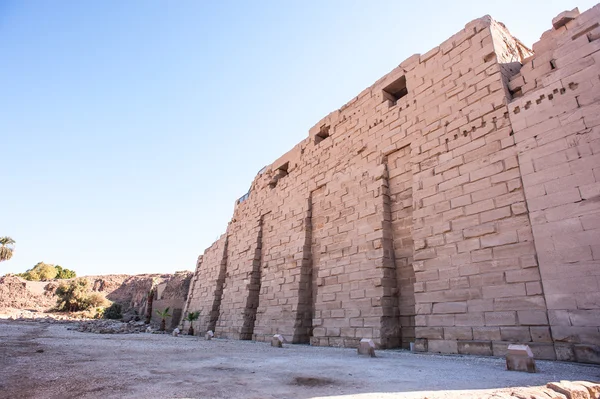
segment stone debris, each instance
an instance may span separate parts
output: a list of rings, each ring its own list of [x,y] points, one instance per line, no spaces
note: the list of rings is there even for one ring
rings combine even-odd
[[[174,337],[178,337],[180,333],[180,332],[179,328],[175,328],[172,333],[172,334]]]
[[[533,373],[537,372],[536,368],[535,361],[532,351],[528,345],[509,345],[506,356],[506,364],[507,370],[516,371],[521,371]]]
[[[376,357],[375,352],[375,345],[372,339],[368,339],[364,338],[359,343],[357,351],[359,355],[366,355],[372,357]]]
[[[271,346],[274,347],[282,348],[283,346],[284,341],[285,341],[283,336],[279,334],[277,334],[273,336],[271,342]]]
[[[129,334],[147,332],[154,332],[151,327],[147,326],[143,321],[131,321],[126,323],[121,321],[113,320],[89,320],[87,321],[79,322],[77,327],[72,329],[82,332],[101,334]]]
[[[206,340],[211,340],[213,338],[214,334],[212,330],[210,330],[206,332],[205,336]]]

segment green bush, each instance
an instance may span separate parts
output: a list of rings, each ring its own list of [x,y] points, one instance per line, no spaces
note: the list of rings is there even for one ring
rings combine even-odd
[[[119,303],[114,303],[104,311],[104,318],[109,319],[120,319],[123,317],[122,314],[122,307]]]
[[[95,292],[93,292],[89,294],[88,293],[87,298],[88,308],[104,308],[110,305],[110,303],[102,294]]]
[[[75,278],[76,276],[76,272],[72,270],[64,268],[63,269],[60,265],[56,265],[55,268],[57,272],[56,277],[54,278],[61,279],[68,279]]]
[[[76,273],[73,271],[62,267],[58,265],[47,264],[43,262],[38,262],[34,267],[22,273],[16,275],[30,281],[42,281],[54,279],[70,279],[76,277]]]
[[[58,296],[57,307],[58,311],[66,311],[71,312],[84,311],[95,308],[103,308],[109,305],[110,302],[101,294],[95,292],[89,293],[89,283],[87,279],[80,278],[69,282],[61,283],[56,290],[56,295]]]

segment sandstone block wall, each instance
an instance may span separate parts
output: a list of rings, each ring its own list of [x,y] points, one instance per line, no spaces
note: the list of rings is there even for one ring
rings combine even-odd
[[[513,89],[522,93],[509,107],[525,192],[548,312],[548,319],[558,358],[562,360],[599,361],[595,347],[600,344],[600,90],[600,7],[596,6],[578,17],[543,34],[541,40],[533,45],[536,54],[525,62],[520,72],[511,82]]]
[[[535,54],[489,16],[475,20],[439,46],[422,55],[416,53],[341,108],[326,116],[310,130],[308,138],[258,173],[248,194],[238,201],[226,234],[200,258],[185,310],[202,312],[201,329],[214,328],[217,336],[265,341],[277,332],[293,342],[333,346],[356,346],[361,338],[371,338],[382,348],[407,347],[438,352],[504,355],[508,343],[528,343],[539,358],[594,361],[599,337],[598,296],[598,224],[593,220],[600,215],[597,144],[598,73],[598,6],[546,33],[534,47]]]

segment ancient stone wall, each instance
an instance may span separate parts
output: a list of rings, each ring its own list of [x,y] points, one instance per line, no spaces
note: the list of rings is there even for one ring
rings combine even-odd
[[[535,55],[529,59],[510,83],[511,89],[522,96],[514,100],[509,107],[526,197],[541,274],[549,321],[558,359],[594,362],[600,361],[596,346],[600,344],[600,172],[600,8],[597,6],[572,20],[559,16],[554,22],[554,28],[544,33],[540,41],[534,44]],[[542,324],[549,323],[544,311],[530,311],[531,323]]]
[[[199,260],[186,309],[203,311],[202,328],[214,327],[217,336],[264,341],[277,332],[293,342],[332,346],[356,346],[360,338],[371,338],[382,348],[400,347],[448,353],[504,354],[509,343],[528,343],[539,358],[557,358],[554,334],[578,332],[578,340],[562,339],[566,346],[558,357],[578,344],[598,344],[597,289],[597,225],[590,214],[598,215],[597,160],[593,124],[597,102],[597,57],[595,36],[599,20],[597,7],[544,36],[536,56],[489,15],[471,22],[448,40],[423,55],[413,55],[358,96],[317,123],[304,140],[257,175],[248,194],[239,200],[225,235]],[[561,244],[550,249],[566,256],[583,241],[586,254],[575,267],[569,257],[561,260],[543,249],[553,222],[588,215],[579,221],[581,239],[556,235]],[[547,168],[568,164],[572,174],[580,177],[584,190],[555,182],[572,197],[541,190],[536,161]],[[584,69],[567,65],[574,62],[590,68],[562,86],[569,94],[536,104],[542,92],[548,96],[556,80],[542,81],[548,76],[570,76]],[[588,277],[577,298],[553,283],[576,267],[570,278]],[[545,134],[536,124],[551,126],[563,117],[578,126],[555,132],[542,143],[530,131]],[[550,220],[545,209],[564,204],[574,207]],[[550,71],[536,64],[537,57],[546,57],[550,51],[556,62]],[[581,109],[565,110],[568,98],[582,97]],[[566,145],[584,127],[589,129],[575,147]],[[563,147],[551,144],[548,150],[536,148],[559,140]],[[580,145],[588,151],[575,160]],[[545,159],[556,152],[562,161]],[[539,189],[534,196],[530,192],[530,185]],[[585,195],[589,205],[579,205]],[[208,323],[209,308],[214,323]]]

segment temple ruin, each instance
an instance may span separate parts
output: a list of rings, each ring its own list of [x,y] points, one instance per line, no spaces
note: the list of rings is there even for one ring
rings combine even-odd
[[[487,16],[471,22],[439,46],[423,54],[415,54],[310,129],[308,137],[257,174],[248,193],[238,200],[226,233],[199,257],[184,311],[201,311],[198,331],[214,330],[216,337],[270,341],[274,334],[282,334],[288,342],[325,346],[356,347],[361,338],[372,338],[379,348],[413,347],[418,351],[504,356],[509,343],[527,343],[537,358],[600,363],[600,39],[600,4],[581,14],[577,9],[560,14],[531,50],[510,34],[504,25]]]

